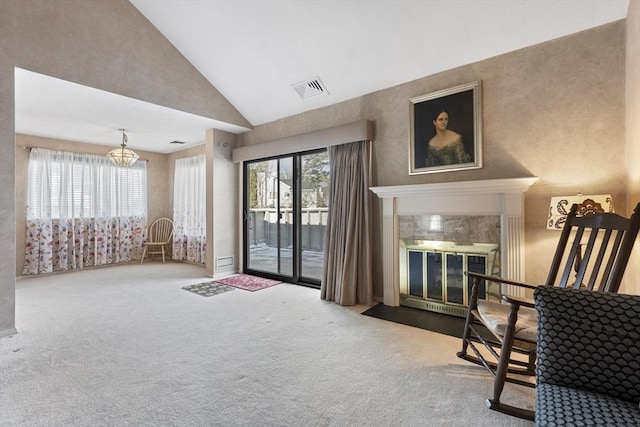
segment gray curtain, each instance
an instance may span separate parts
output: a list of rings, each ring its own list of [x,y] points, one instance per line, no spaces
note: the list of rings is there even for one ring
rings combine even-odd
[[[329,147],[330,179],[329,210],[325,243],[323,277],[321,285],[321,299],[334,301],[342,305],[372,304],[372,296],[369,197],[369,176],[371,141],[361,141],[347,144]]]

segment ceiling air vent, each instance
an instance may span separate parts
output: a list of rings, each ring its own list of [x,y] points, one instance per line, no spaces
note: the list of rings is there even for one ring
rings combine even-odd
[[[328,92],[321,81],[317,76],[313,78],[293,85],[292,86],[302,99],[305,99],[320,95],[328,95]]]

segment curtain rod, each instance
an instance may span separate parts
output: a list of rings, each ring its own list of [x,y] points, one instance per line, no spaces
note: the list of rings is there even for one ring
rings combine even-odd
[[[46,149],[52,151],[56,151],[60,152],[62,150],[57,150],[44,147],[34,147],[23,145],[18,145],[18,146],[30,151],[34,148],[39,148]],[[102,156],[100,155],[101,154],[70,151],[65,151],[75,154],[89,155]],[[151,161],[150,160],[139,157],[136,161],[143,161],[148,163]],[[103,156],[106,157],[106,154]]]

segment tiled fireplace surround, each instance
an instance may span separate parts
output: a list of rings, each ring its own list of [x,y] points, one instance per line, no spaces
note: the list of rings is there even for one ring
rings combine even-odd
[[[383,304],[397,307],[400,303],[400,243],[399,217],[425,215],[460,216],[500,216],[500,255],[501,275],[512,280],[524,280],[524,225],[523,221],[524,207],[524,194],[538,178],[529,177],[427,184],[374,187],[370,188],[382,201],[383,240]]]

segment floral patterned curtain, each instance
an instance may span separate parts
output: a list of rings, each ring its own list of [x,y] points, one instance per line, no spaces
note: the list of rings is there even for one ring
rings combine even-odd
[[[175,160],[174,194],[174,209],[173,216],[174,228],[172,257],[176,260],[184,260],[204,265],[206,252],[206,163],[204,154]]]
[[[119,168],[102,156],[60,152],[34,148],[30,153],[25,261],[22,274],[35,274],[131,261],[140,258],[147,223],[146,206],[146,162],[140,161],[129,168]]]

